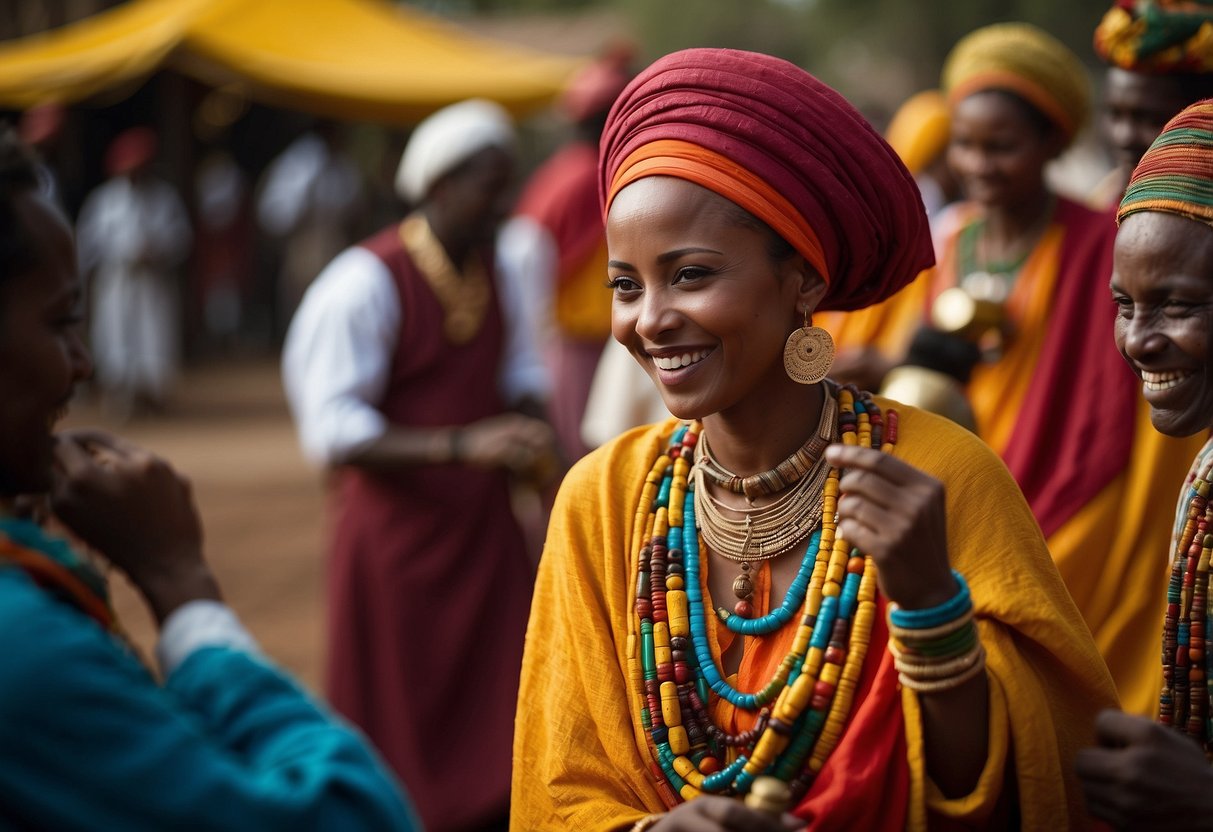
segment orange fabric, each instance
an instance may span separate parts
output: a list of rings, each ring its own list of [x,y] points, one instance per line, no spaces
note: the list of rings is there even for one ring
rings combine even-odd
[[[1025,262],[1006,302],[1007,313],[1015,333],[998,363],[981,363],[974,369],[968,390],[980,436],[1001,456],[1004,452],[1015,428],[1018,415],[1033,378],[1047,330],[1041,323],[1047,320],[1055,290],[1065,229],[1056,223],[1049,226]],[[941,258],[940,264],[931,274],[931,288],[928,298],[928,307],[942,291],[957,284],[957,246],[949,244]]]
[[[1056,572],[1031,514],[1004,466],[976,437],[947,421],[912,408],[902,408],[897,456],[944,481],[947,495],[947,535],[952,563],[969,581],[991,682],[989,756],[974,794],[946,801],[926,777],[921,719],[914,694],[892,685],[887,651],[877,635],[870,647],[864,674],[873,673],[874,687],[857,698],[844,735],[799,811],[813,818],[811,829],[841,828],[868,829],[872,811],[901,811],[887,803],[888,786],[903,771],[908,780],[904,827],[914,829],[950,824],[984,825],[1006,800],[1017,799],[1022,828],[1083,828],[1087,823],[1072,766],[1074,752],[1093,741],[1092,719],[1097,709],[1116,703],[1111,682],[1079,615]],[[553,513],[533,600],[520,688],[511,808],[514,830],[622,830],[647,814],[665,810],[653,783],[646,735],[633,706],[642,696],[629,669],[638,661],[634,608],[637,544],[645,532],[636,515],[643,480],[675,422],[630,431],[579,461],[563,482]],[[757,648],[737,682],[754,690],[778,645]]]
[[[665,175],[681,178],[702,186],[732,201],[768,225],[799,252],[829,285],[830,277],[824,250],[815,232],[790,202],[774,188],[752,173],[720,154],[685,141],[668,139],[645,144],[632,153],[619,165],[606,195],[604,214],[609,211],[613,199],[623,187],[643,177]]]
[[[556,287],[553,314],[561,331],[572,338],[602,343],[610,334],[612,293],[604,290],[604,282],[607,271],[607,253],[605,240],[601,240],[580,268],[562,276]]]
[[[872,639],[855,695],[856,704],[843,735],[814,782],[793,813],[809,821],[816,831],[859,829],[872,832],[905,829],[909,806],[910,778],[904,730],[889,730],[902,724],[900,688],[890,652],[879,647],[888,641],[884,599],[878,595],[878,614],[873,625]],[[747,638],[737,673],[728,680],[741,690],[756,690],[775,674],[794,641],[796,628],[792,625],[767,638]],[[711,709],[714,721],[730,734],[752,729],[757,717],[717,697]],[[756,615],[766,615],[771,609],[770,566],[765,562],[754,575],[754,602]],[[714,661],[720,666],[722,654],[739,638],[711,616],[708,623]],[[710,558],[702,563],[701,586],[705,599],[711,599],[708,580]],[[867,790],[873,781],[884,784],[880,801],[872,801]],[[733,752],[725,763],[737,758]]]
[[[1158,603],[1165,592],[1171,516],[1157,511],[1157,495],[1176,492],[1205,435],[1180,440],[1162,436],[1150,424],[1147,404],[1138,398],[1131,455],[1124,470],[1094,491],[1093,497],[1048,536],[1048,547],[1063,579],[1080,610],[1115,681],[1125,711],[1152,717],[1157,710],[1159,685],[1158,646],[1161,619]],[[1000,362],[976,368],[968,388],[982,438],[999,454],[1005,452],[1030,385],[1040,372],[1041,350],[1058,290],[1059,262],[1067,228],[1054,222],[1025,263],[1008,302],[1017,333]],[[856,313],[822,315],[815,319],[834,334],[840,351],[872,345],[891,357],[901,355],[932,298],[957,282],[957,240],[960,230],[976,217],[976,209],[967,203],[952,210],[943,229],[939,265],[885,303]],[[1066,407],[1099,407],[1097,390],[1075,391],[1075,400],[1059,403],[1058,419],[1064,419]],[[1092,309],[1106,300],[1107,295],[1091,298]]]
[[[26,571],[34,581],[43,586],[54,587],[69,595],[73,602],[87,615],[95,620],[106,630],[117,630],[117,622],[107,602],[98,596],[68,569],[41,553],[21,546],[0,536],[0,560],[6,560]]]
[[[1067,138],[1073,137],[1077,126],[1073,114],[1067,111],[1052,93],[1015,72],[992,70],[973,75],[949,90],[948,99],[953,106],[964,98],[979,92],[996,89],[1004,89],[1018,94],[1040,110],[1060,127]]]

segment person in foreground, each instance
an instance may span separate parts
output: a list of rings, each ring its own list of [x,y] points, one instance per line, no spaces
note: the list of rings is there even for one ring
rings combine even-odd
[[[695,48],[660,59],[630,84],[612,110],[600,149],[600,182],[608,240],[613,332],[654,379],[676,420],[632,431],[586,456],[568,475],[557,498],[533,600],[516,723],[511,826],[517,829],[826,829],[917,829],[947,823],[1034,828],[1086,822],[1071,760],[1091,732],[1094,710],[1115,700],[1110,678],[1056,572],[1026,503],[1002,464],[978,439],[949,421],[826,381],[830,343],[808,320],[817,309],[857,309],[894,293],[933,260],[927,218],[912,179],[891,149],[841,96],[795,66],[767,55]],[[788,815],[768,814],[736,799],[772,779],[786,785]]]
[[[1213,100],[1190,106],[1169,122],[1136,167],[1119,208],[1111,291],[1118,311],[1115,332],[1116,346],[1140,379],[1155,427],[1172,437],[1206,434],[1213,421]],[[1207,829],[1213,822],[1213,689],[1209,683],[1209,646],[1213,641],[1207,609],[1213,509],[1208,500],[1213,474],[1213,443],[1211,439],[1196,456],[1178,499],[1167,598],[1158,597],[1157,610],[1165,610],[1158,722],[1107,710],[1096,721],[1099,746],[1079,752],[1077,767],[1092,814],[1118,828]]]
[[[0,825],[7,829],[420,829],[392,777],[365,740],[311,700],[291,679],[268,664],[221,597],[202,555],[201,531],[188,484],[162,461],[140,448],[97,430],[53,434],[51,425],[65,410],[74,386],[92,373],[92,363],[79,334],[81,289],[70,232],[62,214],[41,194],[34,163],[9,132],[0,134],[0,413],[0,746]],[[160,686],[120,634],[100,572],[67,541],[24,516],[35,495],[48,495],[54,521],[126,574],[147,600],[162,631],[156,654],[165,680]]]

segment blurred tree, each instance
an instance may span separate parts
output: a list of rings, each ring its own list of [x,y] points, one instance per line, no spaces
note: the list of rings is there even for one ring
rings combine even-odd
[[[954,43],[967,32],[989,23],[1018,20],[1031,22],[1054,34],[1093,69],[1098,65],[1091,46],[1092,32],[1112,0],[795,0],[691,0],[679,3],[656,0],[414,0],[412,4],[445,15],[550,13],[575,14],[586,9],[607,7],[620,11],[630,20],[644,60],[688,46],[721,46],[757,50],[781,56],[809,69],[856,101],[863,102],[876,122],[913,92],[937,85],[943,60]]]

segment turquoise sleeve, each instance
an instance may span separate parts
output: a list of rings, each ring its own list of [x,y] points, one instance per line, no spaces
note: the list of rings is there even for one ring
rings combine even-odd
[[[0,749],[0,827],[51,829],[392,830],[417,830],[421,827],[393,777],[361,735],[320,706],[283,673],[262,660],[224,647],[195,651],[161,687],[132,654],[90,620],[44,593],[15,570],[0,569]]]

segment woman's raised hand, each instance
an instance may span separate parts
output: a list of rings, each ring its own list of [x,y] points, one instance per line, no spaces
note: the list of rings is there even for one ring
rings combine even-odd
[[[55,516],[80,539],[126,573],[145,596],[160,622],[177,607],[191,600],[220,597],[216,583],[202,556],[202,531],[189,483],[163,460],[141,447],[99,430],[75,430],[61,433],[57,436],[55,480],[50,497]]]
[[[956,594],[957,586],[949,565],[946,532],[945,490],[941,482],[889,454],[868,448],[835,444],[826,450],[826,459],[831,465],[844,470],[837,507],[839,521],[836,533],[875,560],[881,591],[888,599],[907,609],[929,608],[944,603]]]
[[[680,805],[668,813],[657,823],[649,828],[654,832],[782,832],[805,828],[805,822],[787,814],[778,819],[766,814],[747,807],[739,800],[724,797],[705,795]]]

